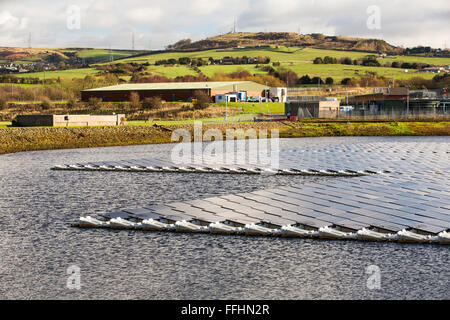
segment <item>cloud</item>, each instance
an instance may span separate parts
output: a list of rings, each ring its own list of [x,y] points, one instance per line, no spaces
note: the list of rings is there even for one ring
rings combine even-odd
[[[343,35],[367,37],[381,37],[392,44],[409,46],[422,45],[442,47],[444,42],[450,43],[450,8],[447,0],[435,0],[425,3],[421,0],[404,1],[400,0],[306,0],[302,1],[294,0],[156,0],[149,1],[129,0],[76,0],[64,1],[40,0],[39,2],[30,0],[2,0],[0,4],[0,40],[3,45],[16,46],[25,44],[28,33],[33,33],[33,46],[81,46],[102,47],[110,45],[117,48],[129,48],[131,44],[131,33],[135,34],[136,48],[148,48],[151,40],[153,49],[161,48],[182,38],[190,38],[197,41],[207,36],[231,31],[235,17],[239,31],[288,31],[297,32],[300,27],[302,33],[323,33],[331,35]],[[71,5],[80,6],[81,30],[71,30],[67,28],[67,8]],[[381,28],[373,30],[367,27],[367,8],[372,5],[378,6],[380,10]]]
[[[0,30],[4,31],[15,30],[21,30],[26,28],[27,26],[28,19],[26,18],[22,18],[20,19],[14,16],[7,10],[4,10],[0,11]]]

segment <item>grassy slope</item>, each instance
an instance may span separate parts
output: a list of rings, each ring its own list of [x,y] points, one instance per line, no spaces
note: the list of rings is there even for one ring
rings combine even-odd
[[[394,68],[354,66],[340,65],[315,65],[311,62],[317,57],[331,56],[336,58],[347,57],[354,59],[361,58],[371,53],[347,51],[325,50],[309,48],[302,49],[296,48],[282,48],[276,49],[242,49],[212,50],[192,52],[170,52],[119,60],[114,63],[123,63],[130,62],[154,64],[155,61],[173,58],[177,59],[181,57],[201,58],[205,59],[211,57],[218,59],[227,56],[239,57],[244,56],[269,56],[272,62],[281,62],[282,66],[292,70],[301,75],[307,74],[311,76],[332,77],[338,80],[347,77],[356,77],[364,75],[366,71],[373,72],[389,77],[395,75],[396,80],[418,76],[430,79],[435,74],[418,73],[414,69],[405,74],[403,69]],[[217,72],[228,73],[240,70],[246,70],[253,74],[265,74],[260,70],[255,68],[255,65],[240,65],[224,66],[214,65],[200,68],[205,75],[212,76]],[[179,76],[196,74],[193,70],[185,66],[168,67],[151,65],[147,71],[173,78]],[[414,62],[420,62],[438,65],[450,65],[450,58],[438,58],[403,56],[398,56],[393,59],[378,59],[382,64],[395,61]],[[75,78],[81,78],[87,75],[92,75],[98,72],[93,68],[80,69],[46,72],[46,78],[59,77],[68,79]],[[88,57],[109,55],[107,50],[88,50],[79,53]],[[18,75],[24,77],[38,77],[43,78],[43,72]],[[356,70],[360,70],[357,75]]]
[[[99,72],[93,68],[82,68],[80,69],[73,69],[65,70],[49,71],[45,72],[45,78],[47,79],[60,77],[62,79],[67,79],[69,80],[75,78],[83,78],[88,75],[94,75]],[[35,73],[31,73],[17,74],[18,77],[33,77],[33,78],[37,77],[41,79],[44,79],[44,72],[39,72]]]
[[[134,126],[59,128],[24,128],[0,129],[0,154],[24,151],[91,147],[161,143],[171,143],[171,130],[181,128],[192,130],[192,125],[183,123],[181,124],[168,126],[167,129],[157,128],[150,126]],[[368,136],[441,135],[450,135],[450,121],[440,122],[391,122],[375,123],[367,122],[361,123],[355,122],[348,124],[344,122],[339,123],[333,122],[327,122],[315,123],[311,122],[293,123],[212,123],[203,125],[203,129],[207,130],[212,128],[220,130],[224,133],[230,128],[247,130],[253,128],[257,130],[262,129],[280,129],[280,137],[308,137],[331,136]]]
[[[281,62],[282,66],[286,68],[294,71],[300,75],[306,74],[324,77],[330,76],[338,80],[347,77],[359,77],[354,71],[358,70],[359,75],[363,75],[367,72],[376,72],[380,75],[388,77],[394,75],[396,79],[403,79],[415,76],[419,76],[430,79],[435,74],[418,74],[415,69],[405,73],[403,69],[395,68],[352,66],[342,65],[338,64],[334,65],[315,65],[311,62],[317,57],[331,56],[336,58],[349,57],[353,59],[361,58],[371,53],[346,51],[326,50],[308,48],[304,49],[292,48],[281,48],[278,50],[257,49],[247,50],[240,49],[197,51],[199,52],[171,53],[164,53],[121,60],[123,62],[153,63],[158,60],[164,60],[172,58],[186,57],[195,58],[207,58],[211,57],[218,59],[227,56],[239,57],[244,56],[266,56],[270,57],[272,62]],[[216,72],[228,73],[240,70],[246,70],[253,74],[264,74],[264,72],[256,68],[255,65],[213,65],[199,68],[206,76],[213,76]],[[440,65],[450,64],[450,58],[436,58],[404,56],[398,56],[393,59],[378,59],[382,65],[387,62],[399,61],[410,62],[419,62]],[[163,66],[152,66],[149,70],[153,72],[171,77],[173,74],[172,70]],[[183,75],[177,72],[175,76]],[[286,50],[291,51],[291,53],[283,52]]]

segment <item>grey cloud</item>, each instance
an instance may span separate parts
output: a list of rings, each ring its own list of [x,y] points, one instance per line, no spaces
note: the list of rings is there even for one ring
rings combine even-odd
[[[148,48],[150,40],[153,49],[161,48],[180,39],[189,37],[194,40],[231,30],[235,15],[238,19],[238,31],[297,31],[299,26],[304,33],[320,32],[332,35],[342,35],[372,37],[382,37],[393,44],[410,46],[417,45],[429,45],[441,48],[444,42],[450,43],[450,10],[447,0],[435,0],[425,3],[421,0],[402,1],[398,0],[359,1],[347,0],[336,1],[328,0],[308,0],[304,1],[288,0],[232,0],[228,1],[212,0],[156,0],[146,1],[130,0],[126,1],[110,0],[73,0],[59,1],[43,0],[39,1],[23,0],[12,1],[6,0],[0,1],[0,46],[25,46],[29,31],[33,36],[33,46],[78,46],[127,48],[131,46],[131,31],[136,34],[136,48]],[[78,5],[81,10],[82,29],[78,30],[69,30],[66,26],[68,5]],[[381,10],[381,30],[369,30],[366,25],[368,16],[366,10],[369,5],[378,5]]]

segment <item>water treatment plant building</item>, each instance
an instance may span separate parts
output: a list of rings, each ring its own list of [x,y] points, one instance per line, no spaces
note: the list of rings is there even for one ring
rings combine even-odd
[[[238,81],[230,82],[180,82],[124,84],[81,91],[81,95],[82,101],[88,101],[92,98],[99,98],[105,102],[115,102],[130,101],[131,94],[135,92],[139,94],[140,100],[151,97],[159,97],[166,101],[188,101],[195,96],[197,91],[201,91],[213,98],[218,94],[226,94],[232,92],[246,92],[246,97],[259,97],[264,96],[265,90],[269,90],[269,87],[250,81]]]

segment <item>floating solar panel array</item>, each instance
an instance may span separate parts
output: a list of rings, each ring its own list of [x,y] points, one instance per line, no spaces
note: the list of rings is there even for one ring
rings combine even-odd
[[[152,173],[156,172],[171,173],[203,173],[226,174],[262,174],[285,175],[316,176],[332,176],[351,177],[368,175],[377,173],[368,170],[356,171],[348,169],[344,170],[321,169],[321,170],[312,169],[284,168],[273,168],[260,166],[242,165],[230,165],[222,163],[216,166],[212,166],[207,164],[201,165],[191,164],[177,165],[171,162],[152,158],[154,159],[147,159],[120,161],[81,163],[65,165],[56,165],[51,170],[80,171],[112,171],[145,172]]]
[[[104,214],[100,217],[83,217],[75,226],[84,227],[170,231],[252,235],[380,241],[424,242],[450,244],[450,171],[449,142],[419,141],[410,142],[340,143],[282,150],[280,154],[280,165],[300,171],[310,167],[316,168],[307,172],[344,172],[357,173],[350,179],[332,179],[290,187],[281,187],[267,190],[159,205],[152,205],[142,208]],[[129,161],[128,166],[138,165],[136,161]],[[147,160],[143,160],[139,165],[143,166]],[[95,167],[101,164],[85,164]]]

